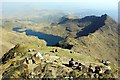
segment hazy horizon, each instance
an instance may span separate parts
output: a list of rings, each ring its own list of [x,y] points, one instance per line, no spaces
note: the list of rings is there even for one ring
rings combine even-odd
[[[90,3],[86,3],[88,2],[86,0],[82,2],[4,2],[3,1],[2,6],[0,11],[2,11],[1,14],[2,12],[2,17],[7,17],[21,15],[29,15],[31,13],[32,15],[32,11],[34,13],[33,11],[45,10],[64,11],[68,11],[80,13],[84,13],[81,15],[86,14],[84,15],[85,17],[87,13],[87,15],[100,15],[105,14],[105,13],[109,15],[116,20],[117,20],[118,14],[118,10],[117,6],[119,5],[116,5],[116,1],[117,1],[119,0],[115,0],[114,4],[113,1],[109,1],[107,4],[106,2],[109,0],[102,1],[98,1],[100,0],[93,2],[91,2],[89,1],[95,1],[93,0],[88,0]],[[104,2],[105,2],[105,4],[103,4]]]

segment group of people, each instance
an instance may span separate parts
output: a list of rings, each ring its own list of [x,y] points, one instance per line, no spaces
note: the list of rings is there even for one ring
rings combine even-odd
[[[104,68],[101,64],[101,66],[96,65],[98,66],[92,66],[91,63],[88,67],[88,69],[85,65],[85,64],[77,62],[76,63],[72,57],[71,60],[69,62],[69,67],[74,68],[72,69],[76,69],[80,71],[81,71],[85,68],[87,68],[87,73],[92,73],[96,75],[94,76],[99,75],[97,76],[102,76],[104,74],[110,74],[111,73],[111,69],[109,65],[110,63],[108,60],[104,61],[102,60],[103,65],[104,63]]]
[[[104,75],[103,74],[103,71],[102,66],[98,66],[92,67],[94,66],[89,65],[88,70],[89,73],[96,73],[94,75],[95,79],[97,75],[100,76]],[[94,69],[93,70],[93,68],[94,68]],[[91,76],[91,75],[90,74],[90,76]]]
[[[71,58],[71,60],[69,62],[69,67],[72,67],[74,69],[78,69],[80,71],[84,69],[85,67],[85,65],[83,63],[75,62],[73,58]]]
[[[88,72],[90,73],[94,73],[94,77],[97,78],[97,76],[103,76],[105,74],[111,74],[112,69],[111,68],[109,65],[100,66],[96,66],[94,67],[90,65],[88,68]]]

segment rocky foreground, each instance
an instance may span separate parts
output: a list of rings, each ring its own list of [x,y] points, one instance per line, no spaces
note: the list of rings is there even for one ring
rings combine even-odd
[[[102,80],[103,79],[114,78],[114,80],[118,78],[118,74],[119,68],[111,63],[109,62],[111,61],[97,59],[93,58],[90,58],[90,56],[83,55],[75,52],[71,50],[63,49],[56,47],[45,47],[37,46],[37,47],[29,45],[23,45],[17,44],[16,46],[3,55],[2,59],[2,63],[0,64],[1,70],[1,78],[2,80],[11,79],[26,79],[24,80],[33,79],[50,78],[50,79],[55,78],[64,79],[64,78],[68,79],[72,79],[91,78],[97,78]],[[69,60],[72,58],[74,60]],[[71,64],[72,63],[74,64]]]

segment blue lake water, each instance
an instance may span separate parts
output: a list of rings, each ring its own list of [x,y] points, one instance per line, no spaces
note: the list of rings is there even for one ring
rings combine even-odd
[[[40,39],[42,39],[46,41],[47,42],[47,46],[51,46],[54,45],[60,41],[64,39],[64,38],[57,36],[52,35],[43,33],[41,32],[37,32],[32,30],[28,30],[20,31],[21,28],[17,27],[12,29],[14,30],[12,31],[21,32],[25,32],[27,34],[25,35],[32,36],[36,36]]]

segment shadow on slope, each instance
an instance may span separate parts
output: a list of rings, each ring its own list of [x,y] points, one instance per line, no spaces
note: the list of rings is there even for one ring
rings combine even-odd
[[[77,20],[75,21],[82,22],[89,22],[87,21],[91,22],[91,24],[83,28],[81,32],[80,30],[77,34],[77,37],[76,38],[83,36],[86,36],[90,34],[91,33],[93,33],[101,27],[105,25],[105,21],[107,17],[107,14],[104,14],[106,15],[102,15],[101,17],[92,16],[88,16],[79,20]]]

